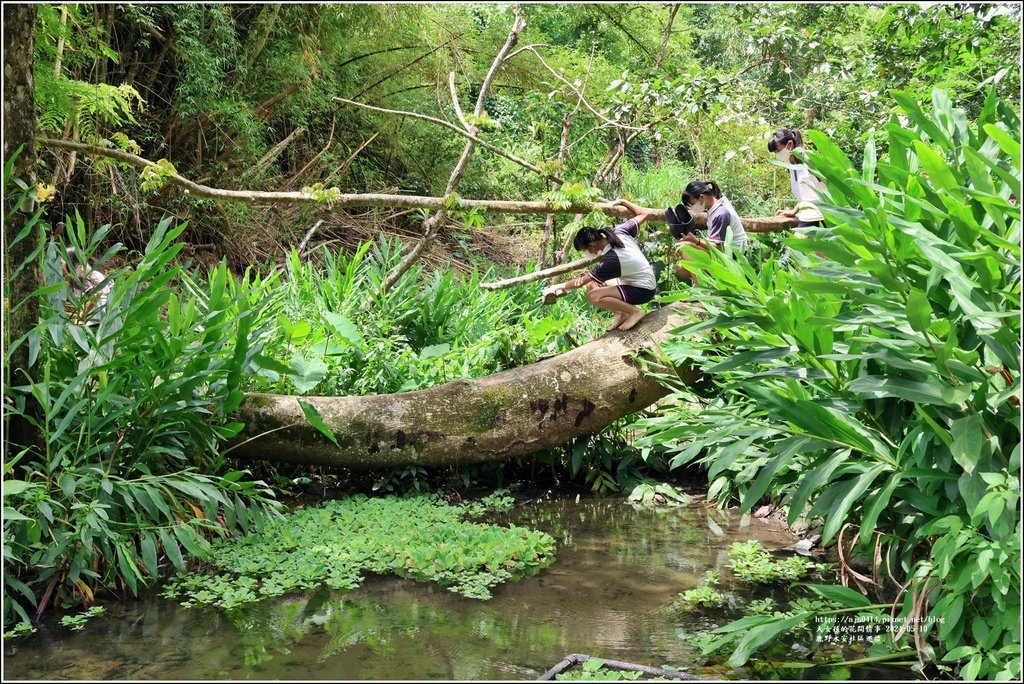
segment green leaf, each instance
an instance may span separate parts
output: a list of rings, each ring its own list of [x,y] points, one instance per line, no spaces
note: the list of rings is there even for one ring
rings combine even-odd
[[[968,645],[964,645],[955,648],[948,652],[942,659],[943,662],[952,662],[961,660],[970,655],[977,653],[978,651],[977,647]]]
[[[926,332],[931,323],[932,310],[927,293],[920,290],[914,289],[909,293],[906,309],[908,321],[913,329],[918,332]]]
[[[143,562],[148,572],[151,577],[156,577],[158,573],[158,565],[155,538],[150,532],[145,532],[141,535],[140,546]]]
[[[751,656],[753,652],[779,635],[812,618],[815,614],[811,612],[802,612],[787,618],[774,620],[770,623],[751,628],[747,634],[741,639],[728,661],[729,666],[737,668],[743,666]]]
[[[849,488],[836,505],[825,514],[826,521],[822,533],[822,543],[824,544],[830,541],[839,530],[848,520],[848,513],[854,504],[874,481],[876,477],[889,467],[885,464],[876,464],[856,478],[852,480]]]
[[[872,604],[870,600],[862,594],[847,587],[839,585],[806,584],[807,587],[826,599],[847,607],[866,607]]]
[[[900,472],[893,472],[880,492],[871,498],[866,507],[860,525],[861,540],[866,545],[871,543],[878,518],[882,511],[887,509],[893,492],[905,474]]]
[[[185,565],[178,543],[166,528],[160,528],[158,533],[160,537],[164,552],[177,570],[185,572]]]
[[[971,386],[952,387],[934,377],[930,382],[910,380],[894,376],[865,375],[860,377],[849,383],[848,389],[858,395],[871,398],[892,397],[919,404],[933,404],[956,408],[971,395]]]
[[[335,434],[323,419],[317,408],[308,402],[299,399],[298,401],[307,421],[336,446],[340,448]]]
[[[172,528],[175,536],[194,558],[204,560],[208,557],[210,548],[207,540],[196,533],[192,526],[188,524],[180,524]]]
[[[441,343],[424,347],[419,353],[419,357],[424,360],[426,359],[443,356],[447,354],[451,351],[451,345],[447,343]]]
[[[297,391],[301,394],[311,391],[321,381],[327,376],[328,368],[321,358],[306,359],[298,350],[292,356],[289,374],[295,384]]]
[[[944,620],[939,629],[939,638],[944,641],[959,625],[964,606],[964,598],[963,594],[957,594],[952,597],[949,605],[941,614]]]
[[[977,413],[955,420],[949,429],[953,439],[950,449],[954,459],[967,473],[972,473],[981,455],[983,440],[983,418],[981,414]]]
[[[962,680],[967,681],[975,681],[982,665],[982,655],[976,652],[966,666],[962,668],[959,675]]]
[[[1021,145],[1019,141],[1014,139],[1005,131],[994,124],[986,124],[982,129],[997,142],[999,146],[1008,156],[1017,169],[1020,169]]]
[[[324,317],[335,331],[346,341],[358,349],[362,349],[366,346],[364,340],[357,326],[345,316],[332,312],[324,312]]]
[[[2,491],[4,498],[17,495],[34,488],[40,486],[39,483],[35,483],[19,480],[3,480]]]

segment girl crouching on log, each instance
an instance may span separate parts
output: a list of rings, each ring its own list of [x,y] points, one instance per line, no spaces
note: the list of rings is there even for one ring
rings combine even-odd
[[[600,254],[604,255],[595,268],[587,273],[564,283],[550,286],[544,290],[544,294],[552,293],[556,296],[563,296],[566,291],[583,287],[589,288],[588,301],[594,306],[613,312],[615,316],[608,330],[630,330],[644,317],[645,313],[638,305],[651,301],[656,292],[655,271],[642,252],[637,242],[639,227],[649,218],[642,208],[624,199],[618,199],[615,204],[627,207],[635,216],[609,230],[587,227],[580,229],[574,238],[573,244],[576,249],[595,255]],[[618,284],[610,285],[612,279],[618,279]]]

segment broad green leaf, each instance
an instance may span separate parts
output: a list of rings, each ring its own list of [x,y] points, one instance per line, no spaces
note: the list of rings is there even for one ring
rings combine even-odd
[[[805,586],[826,599],[842,605],[846,607],[866,607],[871,605],[871,601],[861,593],[847,587],[839,585],[806,584]]]
[[[981,414],[977,413],[955,420],[949,429],[953,439],[951,447],[952,454],[957,463],[969,474],[973,471],[980,457],[983,440],[982,430],[983,426],[983,418]]]
[[[994,124],[986,124],[983,128],[986,133],[997,142],[999,146],[1008,156],[1012,164],[1020,171],[1021,145],[1019,140],[1015,140],[1005,131]]]
[[[31,489],[39,487],[40,483],[34,483],[21,480],[3,480],[2,490],[4,498],[5,497],[15,496]]]
[[[727,663],[732,667],[742,667],[756,650],[781,634],[808,620],[813,619],[814,613],[810,612],[802,612],[787,618],[774,620],[770,623],[753,627],[739,642]]]
[[[148,572],[151,577],[156,577],[158,573],[158,568],[156,546],[155,540],[153,536],[150,532],[145,532],[141,535],[140,546],[143,562]]]
[[[335,435],[331,428],[327,425],[316,407],[305,401],[299,399],[298,401],[305,417],[309,422],[314,427],[334,444],[340,448]]]
[[[849,521],[847,515],[854,505],[878,476],[889,467],[884,464],[876,464],[867,471],[850,481],[848,490],[843,494],[834,507],[825,514],[825,524],[822,531],[822,544],[828,543],[845,523]]]
[[[176,540],[166,528],[160,528],[158,532],[161,540],[164,551],[168,558],[177,570],[185,572],[185,563]]]
[[[866,546],[872,543],[875,527],[880,514],[888,507],[894,490],[899,484],[905,473],[895,472],[890,475],[882,489],[867,502],[860,525],[861,541]]]
[[[908,319],[912,328],[918,332],[923,332],[927,330],[931,322],[932,309],[927,294],[920,290],[914,289],[909,293],[906,309]]]
[[[365,342],[357,326],[351,320],[344,316],[333,312],[324,312],[324,317],[335,331],[346,341],[358,349],[363,349],[365,346]]]
[[[296,351],[292,356],[289,374],[295,384],[297,390],[301,395],[310,391],[327,376],[328,368],[321,358],[306,359],[300,352]]]
[[[955,387],[946,384],[936,377],[929,382],[905,379],[894,376],[867,375],[860,377],[849,383],[848,388],[851,392],[864,397],[893,397],[910,402],[924,404],[933,404],[950,407],[957,407],[971,395],[971,386],[964,385]]]
[[[448,354],[451,350],[451,345],[447,343],[441,343],[424,347],[419,353],[419,357],[424,360],[426,359],[438,357]]]

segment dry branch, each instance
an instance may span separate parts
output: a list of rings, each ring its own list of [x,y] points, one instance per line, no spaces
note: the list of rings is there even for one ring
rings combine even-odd
[[[543,176],[555,182],[563,182],[559,177],[546,172],[535,165],[481,139],[470,130],[463,129],[445,120],[418,113],[406,111],[383,108],[338,97],[334,97],[332,100],[374,111],[418,119],[431,122],[446,127],[467,138],[474,143],[527,169]]]
[[[599,260],[600,255],[589,256],[567,263],[504,280],[481,284],[482,289],[491,291],[510,287],[581,269]]]
[[[424,250],[429,247],[447,216],[451,202],[476,146],[475,140],[469,139],[466,144],[463,151],[449,178],[444,195],[448,201],[443,203],[430,218],[423,222],[423,236],[413,249],[385,279],[381,285],[381,292],[387,292],[416,261]],[[498,69],[518,40],[520,34],[525,25],[519,5],[514,5],[515,19],[506,41],[495,57],[489,70],[480,88],[474,113],[474,117],[480,117],[484,110],[484,103],[496,73]],[[478,130],[474,125],[469,132],[475,137]]]
[[[451,197],[451,204],[454,209],[467,210],[475,208],[495,213],[540,214],[554,213],[585,214],[598,210],[609,216],[625,219],[631,217],[629,210],[622,206],[609,203],[597,203],[557,207],[551,202],[470,199]],[[168,182],[181,186],[195,196],[222,200],[281,205],[316,204],[321,200],[315,195],[299,191],[273,192],[230,190],[200,185],[177,174],[168,173]],[[446,198],[437,197],[375,193],[339,194],[330,203],[331,208],[376,207],[442,209]],[[143,169],[156,166],[155,162],[127,152],[76,142],[44,138],[40,138],[35,141],[44,146],[111,158]],[[795,227],[798,220],[785,217],[759,217],[741,219],[746,231],[755,233],[782,232]],[[664,209],[647,208],[643,210],[652,221],[665,221]],[[699,214],[693,218],[699,226],[706,223],[705,214]]]

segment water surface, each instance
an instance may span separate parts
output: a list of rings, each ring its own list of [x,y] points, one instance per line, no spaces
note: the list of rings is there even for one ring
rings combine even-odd
[[[681,632],[713,627],[736,616],[683,613],[673,603],[681,591],[698,586],[709,568],[725,575],[730,543],[756,538],[771,550],[787,547],[796,540],[779,524],[701,508],[636,510],[619,497],[600,500],[544,500],[521,507],[498,519],[551,533],[559,546],[555,562],[537,575],[495,587],[491,601],[467,599],[438,586],[391,577],[369,577],[361,588],[344,594],[321,592],[269,601],[226,615],[210,608],[186,608],[152,593],[135,602],[107,604],[107,615],[91,620],[84,632],[74,633],[49,620],[36,635],[5,641],[4,679],[263,680],[532,680],[572,652],[659,667],[670,666],[700,673],[691,643]],[[757,676],[750,672],[735,672],[729,676]],[[793,676],[822,676],[795,672]]]

